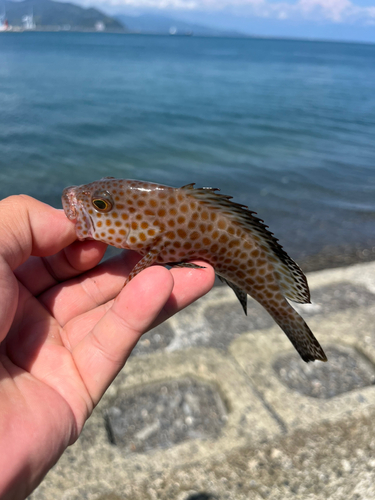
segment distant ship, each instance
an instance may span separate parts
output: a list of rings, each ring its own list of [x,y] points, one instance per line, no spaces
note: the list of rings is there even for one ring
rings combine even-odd
[[[184,31],[185,32],[178,31],[178,30],[175,26],[171,26],[169,30],[169,35],[176,36],[192,36],[193,34],[194,33],[190,30]]]

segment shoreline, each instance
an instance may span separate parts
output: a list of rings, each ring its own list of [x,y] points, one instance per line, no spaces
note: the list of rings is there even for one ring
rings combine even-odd
[[[219,34],[215,35],[207,34],[173,34],[161,32],[135,31],[128,31],[125,27],[123,30],[119,29],[112,29],[98,30],[94,28],[74,27],[66,29],[60,26],[39,26],[34,29],[28,29],[18,26],[13,26],[9,29],[1,30],[0,33],[80,33],[99,34],[103,35],[110,34],[133,36],[158,37],[177,38],[196,38],[248,40],[264,40],[294,42],[319,43],[343,44],[375,45],[375,41],[347,39],[343,38],[323,38],[275,35],[247,34],[243,33],[233,34]]]

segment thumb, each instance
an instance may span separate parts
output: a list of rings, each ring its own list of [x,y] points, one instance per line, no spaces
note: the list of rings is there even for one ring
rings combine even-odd
[[[74,224],[68,220],[63,211],[52,207],[26,195],[19,195],[6,198],[0,202],[0,211],[2,215],[0,221],[0,239],[1,243],[0,254],[13,270],[25,261],[31,255],[42,256],[53,255],[71,243],[76,239]]]
[[[25,195],[19,195],[10,197],[0,201],[0,243],[0,342],[4,339],[13,321],[18,302],[18,283],[13,273],[15,269],[32,255],[37,255],[41,256],[52,255],[71,243],[76,239],[74,224],[67,219],[63,211],[55,209],[37,200]]]

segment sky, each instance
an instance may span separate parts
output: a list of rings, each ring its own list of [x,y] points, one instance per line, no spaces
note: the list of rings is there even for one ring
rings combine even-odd
[[[268,36],[283,36],[315,38],[324,38],[365,41],[375,42],[375,0],[196,0],[75,0],[82,5],[98,7],[111,14],[118,13],[137,15],[147,12],[157,13],[196,23],[243,32],[248,34]]]

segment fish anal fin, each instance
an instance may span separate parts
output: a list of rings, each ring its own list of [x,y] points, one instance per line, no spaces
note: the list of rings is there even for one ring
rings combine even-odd
[[[233,283],[219,275],[217,275],[222,282],[227,284],[234,292],[240,303],[244,311],[245,315],[247,315],[247,293],[238,287]]]

